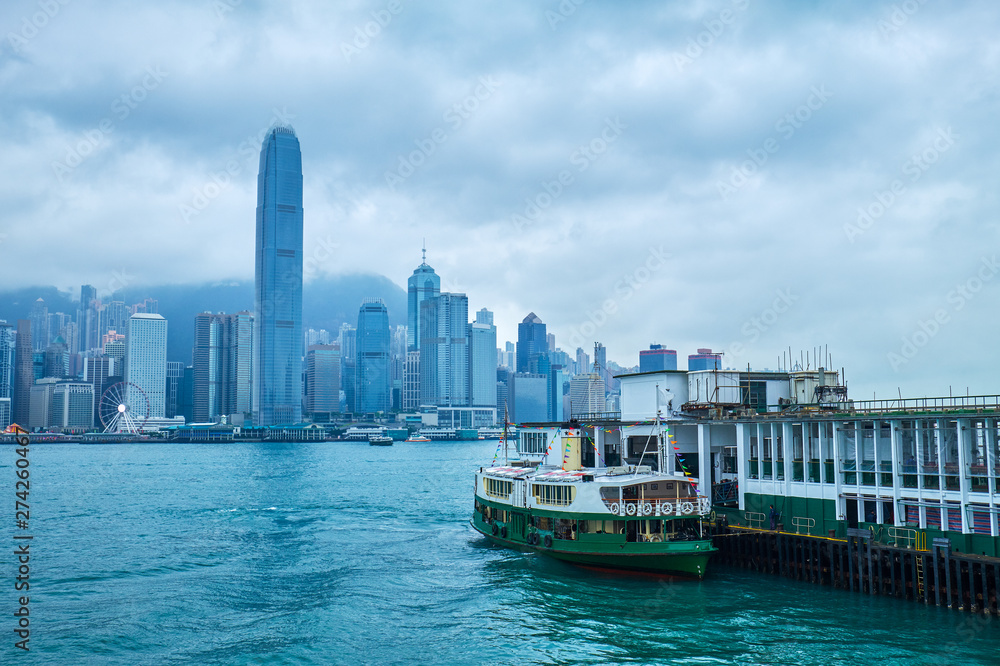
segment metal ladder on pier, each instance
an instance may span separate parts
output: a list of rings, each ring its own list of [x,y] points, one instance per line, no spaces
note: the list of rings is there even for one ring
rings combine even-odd
[[[923,559],[922,555],[914,554],[916,564],[917,580],[917,599],[924,599],[924,582]]]

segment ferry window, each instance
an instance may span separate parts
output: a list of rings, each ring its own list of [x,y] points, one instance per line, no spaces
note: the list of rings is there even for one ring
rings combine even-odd
[[[532,493],[538,503],[543,504],[559,506],[565,506],[571,504],[575,495],[575,488],[567,485],[543,484],[532,484]]]
[[[491,496],[507,498],[511,494],[513,482],[511,481],[501,480],[489,478],[485,478],[484,483],[486,494]]]
[[[651,489],[653,490],[657,490],[658,488],[658,484],[651,484]]]
[[[547,447],[547,437],[548,433],[538,432],[523,432],[520,436],[521,447],[520,452],[525,453],[542,454],[546,453]]]

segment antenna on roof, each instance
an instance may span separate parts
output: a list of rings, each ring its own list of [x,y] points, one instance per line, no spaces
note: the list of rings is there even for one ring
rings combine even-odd
[[[423,238],[422,251],[422,263],[426,264],[426,240],[427,239]]]

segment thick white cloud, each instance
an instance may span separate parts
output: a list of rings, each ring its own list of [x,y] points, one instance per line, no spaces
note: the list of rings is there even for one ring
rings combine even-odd
[[[4,286],[102,284],[123,273],[140,283],[188,282],[251,277],[257,154],[261,135],[274,119],[292,122],[303,144],[307,254],[311,275],[378,271],[403,286],[426,237],[430,261],[448,289],[466,291],[472,308],[495,309],[502,338],[514,339],[517,323],[529,310],[538,313],[563,347],[601,340],[618,363],[634,364],[639,349],[656,341],[690,354],[698,345],[725,349],[731,365],[773,367],[782,349],[829,345],[837,366],[845,365],[855,396],[960,392],[998,392],[995,322],[1000,279],[993,267],[997,236],[997,94],[1000,12],[992,3],[778,3],[713,1],[662,7],[660,3],[452,3],[164,2],[138,8],[128,2],[16,2],[0,8],[0,128],[5,138],[0,160],[2,279]]]

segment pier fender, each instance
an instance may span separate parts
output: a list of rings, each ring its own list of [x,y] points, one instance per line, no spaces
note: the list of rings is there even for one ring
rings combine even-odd
[[[503,538],[507,538],[508,532],[506,525],[505,525],[501,528],[500,532],[500,536]]]
[[[492,527],[492,533],[494,536],[498,534],[499,529],[497,524],[493,522]]]
[[[544,544],[546,548],[551,548],[552,546],[553,540],[551,535],[545,535],[544,540]]]

